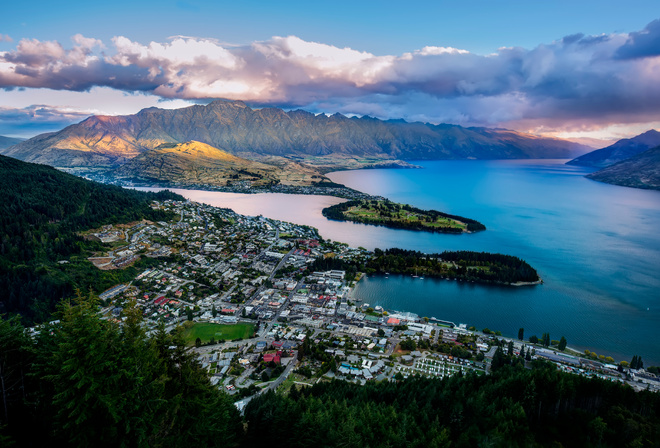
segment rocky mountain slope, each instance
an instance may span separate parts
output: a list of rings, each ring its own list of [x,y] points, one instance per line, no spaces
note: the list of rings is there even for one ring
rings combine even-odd
[[[153,108],[145,109],[134,115],[122,116],[94,116],[55,133],[43,134],[13,146],[1,153],[23,160],[64,167],[81,166],[116,166],[164,143],[179,143],[195,140],[243,157],[293,156],[304,159],[327,156],[338,157],[370,157],[378,160],[455,159],[568,158],[589,151],[588,147],[564,140],[543,138],[501,129],[471,128],[445,124],[435,125],[399,120],[384,121],[369,117],[351,118],[338,114],[330,116],[313,114],[300,110],[287,112],[277,108],[252,109],[240,101],[217,100],[207,105],[197,105],[175,110]]]
[[[648,150],[615,164],[585,176],[597,181],[618,185],[639,188],[660,190],[660,146]]]
[[[138,155],[117,169],[114,173],[116,177],[137,180],[155,180],[161,182],[166,182],[180,186],[195,185],[205,185],[224,186],[238,182],[248,182],[255,186],[273,184],[296,185],[309,185],[330,181],[315,169],[287,161],[279,166],[252,161],[232,155],[225,151],[197,141],[190,141],[181,144],[165,143]]]
[[[620,140],[610,146],[588,153],[570,161],[566,164],[603,168],[614,164],[620,162],[656,146],[660,145],[660,132],[654,130],[650,130],[633,138]]]

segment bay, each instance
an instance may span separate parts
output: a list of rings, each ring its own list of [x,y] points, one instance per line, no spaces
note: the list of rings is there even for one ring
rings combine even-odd
[[[540,272],[545,284],[532,287],[501,287],[426,278],[422,280],[399,276],[365,278],[355,287],[354,296],[370,304],[494,330],[500,330],[505,336],[517,336],[518,328],[523,327],[527,336],[549,332],[552,339],[567,338],[570,346],[629,360],[633,354],[641,355],[647,365],[660,365],[660,254],[660,192],[607,185],[583,178],[591,169],[564,165],[564,160],[517,160],[513,161],[454,161],[412,162],[425,168],[417,170],[369,170],[336,172],[329,175],[332,180],[358,190],[427,209],[435,209],[479,220],[487,226],[487,231],[474,234],[456,235],[431,234],[326,220],[321,214],[322,208],[342,201],[331,197],[271,194],[245,195],[188,190],[177,191],[190,199],[233,209],[239,213],[264,216],[317,227],[323,237],[370,249],[398,247],[431,253],[446,250],[471,250],[505,253],[523,258]]]

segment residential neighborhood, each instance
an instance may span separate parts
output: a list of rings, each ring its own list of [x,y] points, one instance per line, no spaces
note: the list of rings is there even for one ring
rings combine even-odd
[[[562,352],[458,324],[362,303],[352,296],[352,289],[364,273],[335,269],[320,269],[321,261],[345,260],[362,264],[372,255],[369,251],[322,239],[314,228],[264,218],[239,215],[230,210],[187,201],[165,201],[151,206],[171,212],[176,218],[171,222],[141,222],[128,226],[106,226],[90,235],[113,246],[108,253],[94,255],[92,260],[99,269],[123,269],[143,259],[148,260],[150,267],[139,272],[132,281],[116,285],[100,294],[103,317],[121,322],[127,306],[137,306],[142,310],[145,324],[152,333],[160,328],[181,334],[210,375],[212,383],[235,397],[239,410],[255,394],[268,389],[286,389],[337,379],[364,384],[369,381],[398,381],[413,375],[442,378],[470,372],[486,375],[498,350],[521,358],[523,364],[542,359],[567,372],[627,383],[638,389],[660,390],[660,382],[653,374],[642,371],[625,371],[618,366]]]

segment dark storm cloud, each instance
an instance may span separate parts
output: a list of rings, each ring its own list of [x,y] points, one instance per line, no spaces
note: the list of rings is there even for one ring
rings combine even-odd
[[[630,33],[627,42],[617,50],[616,56],[624,59],[631,58],[639,58],[652,57],[660,55],[660,19],[657,19],[647,25],[644,30],[637,32]]]

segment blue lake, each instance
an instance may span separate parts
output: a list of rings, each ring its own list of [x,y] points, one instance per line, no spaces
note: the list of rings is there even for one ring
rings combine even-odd
[[[365,278],[353,293],[363,301],[390,309],[410,311],[418,314],[502,331],[506,336],[516,336],[519,327],[524,327],[526,336],[548,332],[553,340],[565,335],[570,346],[629,360],[633,354],[641,355],[647,365],[660,365],[660,208],[660,192],[620,187],[594,182],[583,177],[590,169],[564,165],[564,160],[448,161],[418,162],[424,170],[368,170],[335,172],[329,176],[332,180],[362,191],[423,208],[430,208],[479,220],[487,226],[488,231],[463,235],[442,235],[328,221],[319,213],[323,207],[339,202],[336,198],[277,194],[242,195],[196,191],[179,191],[190,199],[232,208],[240,213],[263,216],[316,226],[324,237],[371,249],[395,247],[419,250],[428,253],[462,249],[505,253],[523,258],[538,270],[545,283],[535,287],[496,287],[433,279],[416,279],[398,276]]]

